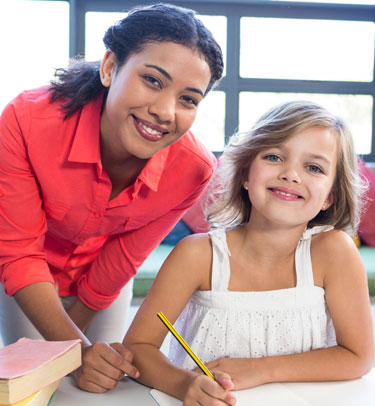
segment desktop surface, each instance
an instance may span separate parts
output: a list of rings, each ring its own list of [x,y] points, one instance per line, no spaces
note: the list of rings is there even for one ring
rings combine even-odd
[[[331,382],[307,382],[266,384],[250,390],[252,395],[248,399],[256,400],[254,404],[265,406],[275,405],[280,406],[332,406],[336,405],[345,406],[375,406],[375,368],[370,373],[361,378],[349,381]],[[77,388],[72,377],[65,377],[62,383],[56,392],[49,406],[76,406],[80,405],[101,406],[156,406],[157,404],[150,395],[150,388],[140,384],[126,377],[120,382],[116,388],[104,394],[97,394],[83,391]],[[248,406],[248,402],[243,402],[237,406]]]

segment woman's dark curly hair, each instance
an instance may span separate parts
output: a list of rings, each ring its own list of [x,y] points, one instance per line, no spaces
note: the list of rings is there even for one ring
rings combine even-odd
[[[171,42],[183,45],[199,52],[205,59],[210,67],[211,77],[206,93],[218,82],[222,75],[223,69],[223,58],[220,46],[216,42],[212,34],[197,17],[193,10],[163,3],[133,8],[126,17],[118,22],[107,30],[103,39],[106,49],[110,50],[115,54],[117,65],[117,70],[126,62],[130,55],[140,52],[145,45],[151,42]],[[56,69],[57,81],[52,81],[50,90],[52,102],[60,99],[64,99],[62,106],[66,119],[73,114],[102,91],[108,89],[103,86],[100,79],[100,61],[92,62],[77,62],[67,69]]]

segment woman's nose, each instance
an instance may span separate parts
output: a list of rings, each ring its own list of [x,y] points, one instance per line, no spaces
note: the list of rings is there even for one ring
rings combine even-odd
[[[150,103],[149,109],[149,113],[157,119],[160,124],[170,123],[173,122],[175,114],[175,99],[167,93],[165,94],[160,94],[155,97]]]

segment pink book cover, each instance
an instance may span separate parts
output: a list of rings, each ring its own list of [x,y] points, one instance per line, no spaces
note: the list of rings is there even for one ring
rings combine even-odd
[[[0,349],[0,379],[13,379],[30,373],[66,353],[78,343],[80,343],[80,340],[56,341],[33,340],[26,338],[22,338],[14,343]]]

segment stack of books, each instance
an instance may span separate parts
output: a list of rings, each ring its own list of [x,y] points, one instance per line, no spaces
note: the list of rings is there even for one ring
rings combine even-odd
[[[0,406],[47,406],[50,402],[63,377],[73,371],[81,365],[81,351],[80,340],[58,341],[30,340],[32,339],[23,338],[15,343],[2,348],[0,348]]]

